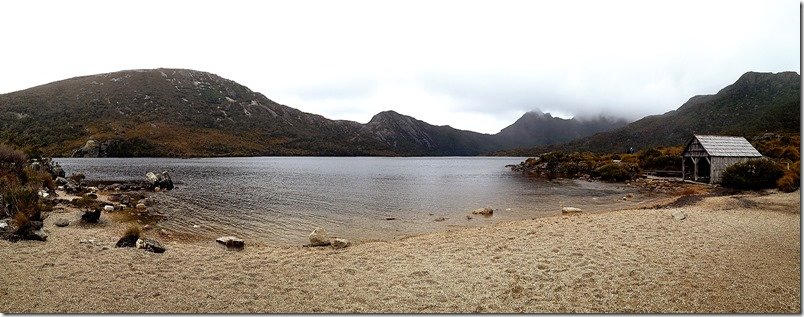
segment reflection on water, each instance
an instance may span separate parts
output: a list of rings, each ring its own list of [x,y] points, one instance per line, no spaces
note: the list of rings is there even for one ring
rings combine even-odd
[[[503,166],[520,162],[525,158],[490,157],[387,158],[382,157],[255,157],[251,158],[211,158],[189,159],[159,158],[57,158],[67,173],[84,172],[88,179],[117,180],[142,179],[147,171],[169,171],[176,185],[175,190],[155,194],[161,208],[169,218],[159,224],[175,231],[214,237],[225,234],[278,244],[304,244],[312,228],[323,227],[332,235],[359,241],[384,239],[460,226],[488,225],[496,222],[530,218],[559,212],[562,204],[589,208],[614,207],[625,191],[617,186],[603,183],[579,181],[552,182],[524,177]],[[487,218],[481,216],[467,217],[471,210],[489,205],[495,209],[494,216]],[[446,217],[447,221],[435,222],[437,217]],[[396,217],[391,222],[385,217]]]

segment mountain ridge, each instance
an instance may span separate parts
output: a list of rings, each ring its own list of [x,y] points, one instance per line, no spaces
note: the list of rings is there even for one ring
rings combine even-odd
[[[697,95],[690,98],[678,108],[662,114],[647,116],[623,127],[581,138],[559,145],[550,145],[510,151],[502,151],[498,154],[534,156],[542,153],[552,151],[624,152],[631,147],[637,150],[657,147],[682,145],[695,134],[712,134],[751,137],[765,133],[800,133],[801,100],[801,76],[795,72],[789,71],[776,73],[764,72],[748,72],[742,75],[733,83],[710,95]]]

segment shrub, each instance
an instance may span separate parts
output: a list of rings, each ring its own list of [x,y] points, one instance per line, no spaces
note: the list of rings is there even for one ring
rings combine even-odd
[[[638,174],[638,169],[634,165],[626,164],[609,163],[602,166],[594,170],[596,176],[605,181],[610,181],[621,182],[632,179]]]
[[[135,247],[137,240],[141,238],[142,233],[142,229],[138,225],[134,225],[127,228],[123,235],[117,242],[115,246],[118,247]]]
[[[76,207],[84,209],[92,210],[93,209],[100,208],[101,204],[101,203],[96,200],[88,196],[84,196],[74,200],[73,203]]]
[[[775,187],[777,182],[784,174],[783,170],[776,164],[770,160],[762,159],[755,159],[742,162],[733,165],[727,168],[723,173],[721,182],[724,187],[748,190],[772,188]]]
[[[792,192],[800,188],[800,162],[795,162],[797,163],[791,164],[790,169],[785,172],[784,176],[777,181],[777,186],[780,191],[787,192]]]
[[[24,166],[25,167],[27,159],[24,153],[20,151],[12,149],[12,148],[4,144],[0,144],[0,169],[4,169],[11,170],[21,176]]]
[[[680,171],[682,163],[682,159],[680,156],[664,155],[648,157],[644,160],[646,161],[641,161],[641,167],[645,169],[657,170]]]
[[[662,152],[656,149],[652,148],[640,152],[638,155],[638,158],[640,162],[644,162],[648,160],[648,158],[650,158],[657,157],[662,155]]]
[[[32,227],[31,221],[27,214],[23,212],[15,212],[14,216],[12,221],[14,225],[16,234],[23,234],[29,231]]]

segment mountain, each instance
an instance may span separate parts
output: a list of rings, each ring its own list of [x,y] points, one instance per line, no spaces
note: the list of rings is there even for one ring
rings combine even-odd
[[[11,93],[0,95],[0,142],[9,143],[28,150],[54,156],[108,156],[112,157],[153,156],[187,157],[192,156],[315,155],[425,156],[430,155],[476,155],[503,149],[561,142],[622,125],[619,121],[607,119],[583,121],[554,118],[548,114],[528,113],[498,134],[492,135],[434,125],[391,111],[380,112],[366,124],[343,120],[333,120],[276,103],[263,95],[233,81],[210,73],[184,69],[153,69],[124,71],[71,78]]]
[[[709,134],[751,137],[766,133],[800,133],[801,101],[801,76],[794,72],[769,73],[749,72],[743,75],[734,83],[722,89],[714,95],[699,95],[691,98],[677,109],[660,115],[648,116],[620,128],[557,145],[539,146],[525,150],[505,151],[497,154],[506,155],[521,155],[530,156],[554,150],[567,151],[624,152],[631,146],[636,150],[662,146],[672,146],[683,145],[695,134]]]
[[[410,155],[465,156],[474,155],[499,149],[500,145],[491,135],[468,131],[455,129],[449,126],[435,126],[408,116],[402,115],[393,111],[384,111],[374,116],[366,126],[377,138],[390,146],[393,151]]]
[[[0,139],[16,145],[40,149],[46,154],[68,156],[92,138],[105,147],[105,156],[215,156],[238,155],[389,155],[383,144],[363,132],[363,126],[354,122],[329,120],[321,116],[307,113],[273,102],[264,96],[234,82],[209,73],[182,69],[158,69],[126,71],[72,78],[0,96]]]
[[[540,145],[549,145],[562,143],[601,132],[611,130],[625,126],[628,122],[623,119],[616,119],[601,116],[588,120],[554,118],[551,114],[538,111],[532,111],[526,113],[519,119],[511,125],[501,130],[495,137],[505,148],[528,147]]]

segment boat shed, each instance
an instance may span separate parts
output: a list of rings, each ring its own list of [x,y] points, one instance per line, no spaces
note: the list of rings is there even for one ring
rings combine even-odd
[[[730,166],[736,163],[752,159],[762,158],[762,155],[743,137],[704,135],[695,135],[687,144],[682,154],[682,174],[684,179],[709,183],[720,183],[723,171]],[[687,166],[692,167],[691,171],[687,171]]]

